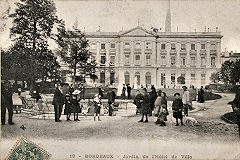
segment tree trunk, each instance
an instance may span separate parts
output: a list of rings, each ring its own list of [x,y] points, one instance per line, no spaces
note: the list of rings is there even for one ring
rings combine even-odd
[[[36,28],[37,23],[35,19],[34,20],[33,29],[34,27],[33,32],[33,50],[35,53],[36,45],[36,38],[37,26]]]
[[[74,69],[73,67],[74,71],[73,81],[73,85],[75,85],[76,77],[76,68],[77,70],[76,64],[76,60],[74,58]]]

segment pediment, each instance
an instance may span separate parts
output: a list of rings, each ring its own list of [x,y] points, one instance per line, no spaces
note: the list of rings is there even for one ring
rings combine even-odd
[[[141,27],[137,27],[135,28],[134,28],[125,32],[124,31],[121,35],[120,33],[120,36],[135,37],[154,37],[155,35],[149,31],[146,30]]]

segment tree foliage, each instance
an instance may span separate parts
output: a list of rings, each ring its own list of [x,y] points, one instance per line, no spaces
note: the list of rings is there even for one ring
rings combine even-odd
[[[237,61],[227,61],[222,64],[221,69],[219,74],[221,75],[219,76],[221,81],[228,85],[234,85],[239,84],[240,80],[240,60],[235,60]]]
[[[59,25],[58,30],[58,34],[56,35],[56,39],[57,43],[59,46],[58,55],[60,55],[63,61],[67,63],[69,67],[73,70],[73,79],[75,80],[77,73],[78,70],[82,76],[90,75],[91,78],[95,73],[95,69],[96,63],[94,62],[96,61],[91,58],[91,53],[89,50],[89,46],[88,41],[85,36],[81,31],[76,28],[73,28],[73,30],[66,30],[65,27],[64,22],[61,22],[61,25]]]
[[[215,72],[211,74],[210,78],[211,82],[216,83],[217,83],[221,80],[220,79],[219,75],[220,77],[219,72]]]
[[[17,7],[16,8],[14,13],[9,16],[13,19],[13,25],[10,29],[11,38],[14,40],[14,44],[10,47],[8,51],[3,52],[2,61],[2,77],[9,79],[33,81],[40,79],[45,80],[53,74],[60,67],[52,51],[48,49],[48,41],[54,34],[52,33],[54,25],[60,23],[56,15],[56,8],[54,3],[50,0],[20,0],[20,2],[15,3]],[[10,59],[11,64],[6,63]]]

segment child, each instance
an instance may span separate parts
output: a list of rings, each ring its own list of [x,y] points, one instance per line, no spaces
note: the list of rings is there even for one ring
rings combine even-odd
[[[175,100],[173,102],[172,107],[173,113],[173,117],[176,118],[176,126],[180,125],[178,123],[178,119],[180,119],[181,121],[181,125],[183,125],[183,121],[182,121],[183,116],[182,115],[183,103],[181,99],[180,100],[180,95],[179,93],[175,93],[174,96]]]
[[[165,92],[162,92],[161,95],[162,95],[161,102],[160,113],[159,111],[158,119],[160,126],[166,126],[165,120],[166,122],[167,120],[168,111],[167,106],[167,97]]]
[[[78,114],[80,110],[80,108],[79,101],[81,100],[77,100],[77,96],[75,95],[73,95],[72,98],[72,102],[74,114],[74,121],[80,121],[78,118]]]
[[[98,117],[98,121],[102,121],[100,120],[100,116],[101,102],[101,96],[98,94],[97,93],[94,97],[93,102],[94,100],[94,122],[96,118],[97,115]]]
[[[65,108],[64,112],[66,115],[67,121],[71,121],[70,117],[72,108],[72,104],[70,100],[70,95],[68,94],[66,94],[65,101]]]

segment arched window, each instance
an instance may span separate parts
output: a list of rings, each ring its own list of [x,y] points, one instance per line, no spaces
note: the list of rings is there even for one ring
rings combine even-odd
[[[149,72],[147,72],[145,76],[145,79],[146,85],[150,85],[151,83],[151,73]]]
[[[126,71],[124,74],[125,84],[130,84],[130,77],[129,72]]]
[[[134,83],[138,85],[140,85],[140,74],[141,73],[137,72],[135,74],[135,82]]]

